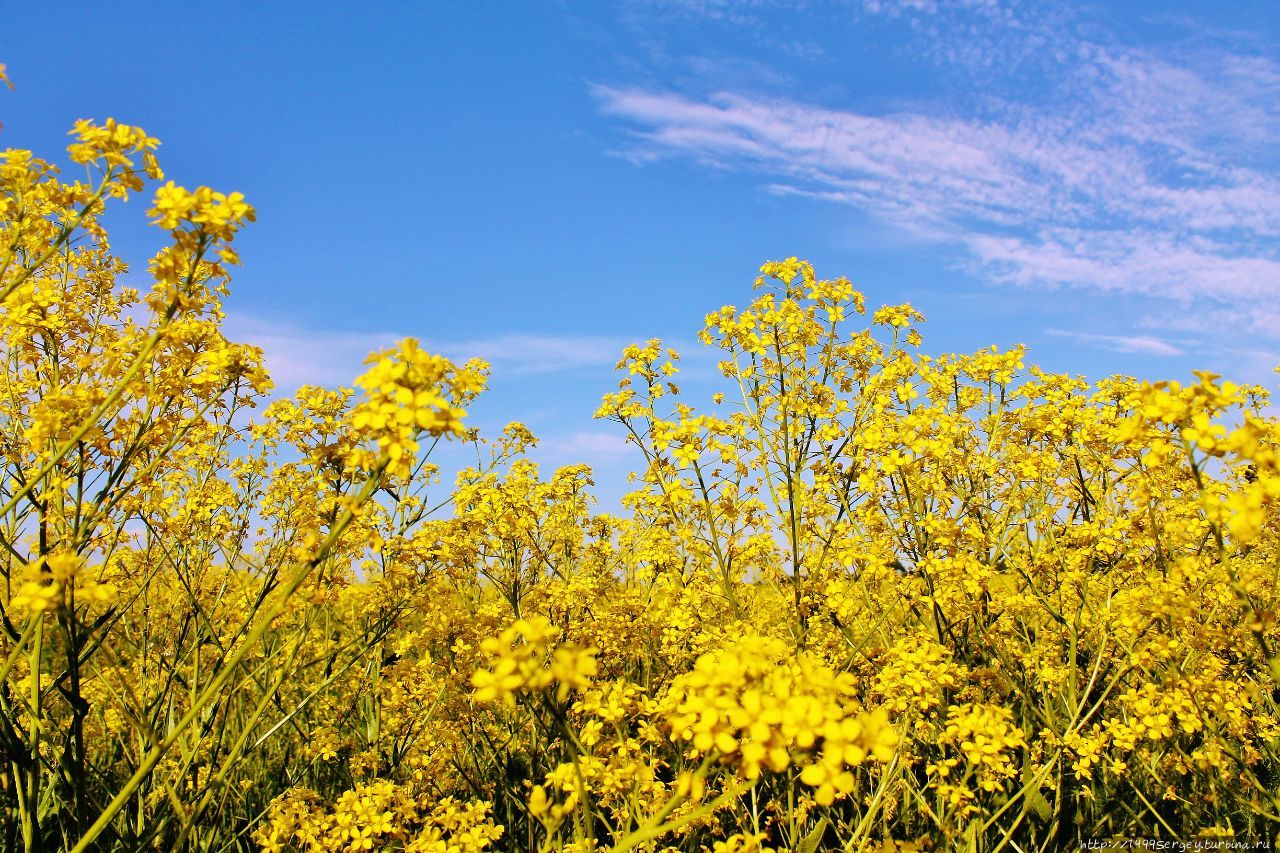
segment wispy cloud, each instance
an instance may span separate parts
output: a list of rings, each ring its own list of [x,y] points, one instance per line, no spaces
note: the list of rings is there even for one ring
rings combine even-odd
[[[497,370],[519,375],[556,372],[584,368],[612,367],[629,341],[601,336],[565,335],[509,334],[486,338],[435,342],[434,350],[453,359],[481,357],[491,362]]]
[[[369,353],[392,346],[406,335],[392,332],[352,332],[303,328],[294,324],[240,314],[228,316],[226,327],[228,337],[262,347],[273,379],[281,390],[290,390],[306,384],[328,386],[349,385],[364,369],[364,362]],[[627,342],[599,336],[510,334],[483,338],[452,340],[424,340],[424,347],[458,361],[479,357],[489,361],[496,375],[512,376],[551,373],[584,368],[610,368]]]
[[[1148,329],[1193,332],[1208,332],[1224,338],[1242,342],[1259,339],[1268,339],[1280,340],[1280,302],[1250,306],[1240,306],[1227,309],[1174,310],[1155,313],[1139,319],[1138,325]]]
[[[627,5],[631,7],[632,13],[638,15],[661,15],[718,21],[738,25],[761,26],[761,14],[772,10],[783,9],[793,9],[804,5],[803,0],[632,0]]]
[[[1050,65],[1041,77],[1055,81],[1016,98],[991,99],[965,112],[915,107],[908,111],[874,113],[736,91],[691,94],[658,88],[596,85],[591,90],[602,112],[630,128],[625,151],[636,160],[681,156],[712,167],[749,170],[773,193],[803,195],[860,208],[920,238],[956,244],[960,264],[986,279],[1019,285],[1080,287],[1171,300],[1196,314],[1215,311],[1274,316],[1280,305],[1280,175],[1273,141],[1280,135],[1280,66],[1266,58],[1209,49],[1178,61],[1142,48],[1090,40],[1011,16],[1007,4],[974,1],[949,7],[984,18],[988,40],[994,31]],[[924,16],[944,14],[943,5],[924,0],[866,3],[866,12]],[[976,62],[962,46],[951,44],[951,62]]]
[[[554,464],[567,464],[577,462],[584,462],[595,467],[609,467],[624,463],[633,463],[642,458],[640,450],[627,442],[620,426],[610,431],[598,430],[580,430],[549,436],[542,441],[539,448],[542,455]]]
[[[1117,352],[1162,356],[1178,356],[1184,354],[1184,350],[1164,339],[1147,335],[1111,335],[1087,333],[1049,329],[1047,334],[1068,338],[1083,344]]]
[[[234,313],[229,315],[224,328],[228,338],[261,347],[264,351],[267,367],[278,388],[283,391],[290,391],[304,385],[318,385],[327,387],[348,386],[362,372],[365,358],[372,352],[389,346],[401,337],[391,333],[359,333],[308,329],[288,323]]]

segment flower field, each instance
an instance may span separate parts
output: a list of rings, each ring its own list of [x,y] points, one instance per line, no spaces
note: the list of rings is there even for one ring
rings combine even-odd
[[[166,183],[151,136],[131,125],[78,122],[71,135],[75,181],[29,151],[7,150],[0,160],[0,333],[3,337],[0,637],[0,850],[459,851],[1070,850],[1091,837],[1275,837],[1280,825],[1280,629],[1276,628],[1280,430],[1264,390],[1203,373],[1178,384],[1040,372],[1021,348],[929,355],[911,305],[876,307],[846,279],[821,279],[805,261],[767,262],[741,305],[708,313],[699,339],[719,360],[722,390],[706,400],[680,394],[679,355],[656,340],[627,348],[596,416],[634,444],[635,476],[619,516],[596,511],[586,465],[543,471],[527,457],[537,438],[517,421],[495,436],[467,428],[466,410],[487,383],[484,362],[453,363],[408,341],[376,355],[350,389],[303,388],[292,398],[273,397],[261,350],[222,334],[236,236],[256,215],[241,195]],[[167,244],[147,265],[148,289],[129,288],[102,223],[105,210],[139,193]],[[430,455],[442,441],[474,445],[476,463],[445,481]]]

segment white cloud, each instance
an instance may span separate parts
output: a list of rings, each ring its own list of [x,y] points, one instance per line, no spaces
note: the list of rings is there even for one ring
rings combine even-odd
[[[364,369],[364,361],[370,353],[393,345],[406,335],[392,332],[357,333],[331,330],[308,329],[293,324],[240,314],[231,314],[226,322],[226,332],[230,339],[262,347],[272,378],[281,390],[291,390],[307,383],[331,387],[342,385],[349,386]],[[613,367],[627,342],[598,336],[509,334],[485,338],[454,340],[423,340],[427,349],[458,361],[479,357],[491,362],[495,375],[522,375],[551,373],[582,368]]]
[[[634,445],[628,443],[621,427],[611,430],[579,430],[564,434],[547,436],[539,445],[540,454],[556,464],[566,464],[576,462],[584,462],[593,466],[607,467],[626,462],[635,462],[643,458],[640,450]]]
[[[1047,333],[1058,336],[1066,337],[1081,343],[1117,352],[1162,356],[1179,356],[1184,354],[1184,350],[1164,339],[1147,335],[1108,335],[1049,329]]]
[[[372,352],[392,345],[403,336],[390,333],[358,333],[307,329],[291,324],[234,313],[228,316],[224,329],[229,339],[261,347],[264,351],[267,367],[278,388],[285,392],[307,384],[329,387],[348,386],[364,369],[364,360]]]
[[[625,340],[598,336],[509,334],[487,338],[434,342],[433,350],[456,360],[478,357],[491,361],[495,369],[514,374],[548,373],[581,368],[611,367],[617,362],[622,351],[629,342]]]
[[[1252,344],[1268,339],[1280,341],[1280,305],[1263,305],[1221,309],[1174,310],[1156,313],[1140,318],[1137,324],[1146,329],[1177,331],[1199,334],[1208,334],[1235,346]]]
[[[1280,178],[1273,141],[1280,135],[1280,66],[1270,60],[1218,51],[1175,63],[1150,51],[1097,43],[1011,17],[1000,4],[972,2],[957,6],[990,22],[982,38],[1007,37],[1024,48],[1037,43],[1053,86],[956,114],[955,108],[875,113],[729,91],[695,95],[652,88],[593,86],[600,111],[631,128],[627,153],[636,160],[681,156],[709,166],[757,172],[770,193],[803,195],[858,207],[915,236],[961,247],[961,264],[984,278],[1019,285],[1083,287],[1171,300],[1191,310],[1276,315],[1280,307]],[[866,9],[904,16],[941,15],[941,3],[881,0]],[[947,54],[964,63],[968,54],[958,48]]]

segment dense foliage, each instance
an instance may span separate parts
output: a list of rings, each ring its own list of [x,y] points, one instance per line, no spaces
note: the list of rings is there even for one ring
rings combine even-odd
[[[18,850],[575,850],[1064,849],[1089,836],[1210,834],[1273,838],[1280,823],[1276,599],[1280,424],[1266,413],[1266,392],[1201,374],[1189,385],[1111,378],[1095,384],[1025,366],[1023,349],[930,357],[921,352],[920,315],[907,304],[866,313],[862,294],[796,260],[765,264],[750,305],[708,314],[701,342],[719,353],[724,392],[696,410],[674,382],[679,356],[656,341],[625,350],[620,384],[597,412],[634,441],[639,468],[621,517],[595,513],[585,465],[543,474],[526,455],[536,439],[519,423],[489,438],[463,428],[464,409],[485,384],[485,364],[455,365],[408,342],[372,357],[355,390],[310,388],[271,403],[260,349],[231,342],[220,331],[236,232],[255,215],[239,194],[157,185],[150,213],[170,244],[151,260],[149,291],[131,289],[100,222],[105,205],[164,179],[144,131],[112,122],[76,124],[69,156],[89,177],[75,182],[29,152],[8,150],[0,161],[0,546],[4,547],[0,652],[0,848]],[[473,443],[480,460],[443,493],[429,453],[441,439]]]

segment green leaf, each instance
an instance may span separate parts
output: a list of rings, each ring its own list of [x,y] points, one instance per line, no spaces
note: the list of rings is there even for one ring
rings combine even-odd
[[[1034,790],[1027,795],[1027,802],[1032,812],[1042,821],[1048,822],[1052,816],[1052,809],[1049,803],[1040,790]]]
[[[796,853],[815,853],[818,849],[828,825],[828,820],[824,817],[818,823],[800,842],[796,848]]]

